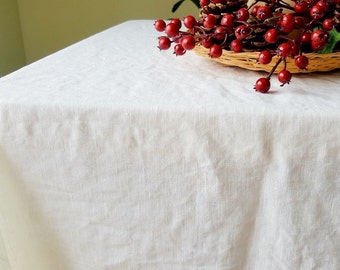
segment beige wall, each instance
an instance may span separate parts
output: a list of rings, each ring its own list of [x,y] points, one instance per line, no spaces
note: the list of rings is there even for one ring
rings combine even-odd
[[[174,15],[171,11],[172,6],[178,0],[146,0],[142,1],[138,0],[127,1],[107,0],[0,0],[0,76],[5,75],[21,67],[27,63],[33,62],[56,51],[98,32],[122,22],[131,19],[149,19],[179,17],[181,18],[188,14],[196,15],[199,11],[189,0],[185,1],[178,11]]]
[[[187,14],[197,15],[199,10],[188,0],[186,0],[175,14],[171,13],[171,9],[173,5],[178,0],[133,0],[129,1],[107,0],[0,0],[0,76],[10,72],[22,66],[26,63],[30,63],[95,33],[122,22],[129,19],[151,19],[177,17],[181,18]]]
[[[15,70],[25,64],[25,59],[23,43],[21,33],[17,4],[16,0],[0,0],[0,77]]]
[[[32,62],[51,53],[100,31],[129,19],[144,19],[167,18],[176,16],[181,17],[188,14],[198,13],[197,8],[189,1],[184,2],[176,14],[171,13],[171,9],[173,5],[177,0],[146,0],[142,1],[138,0],[132,1],[98,0],[60,0],[56,1],[50,0],[17,0],[18,2],[23,37],[26,57],[28,63]]]

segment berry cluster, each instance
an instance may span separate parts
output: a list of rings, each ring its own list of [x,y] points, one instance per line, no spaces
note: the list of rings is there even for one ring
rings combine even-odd
[[[161,19],[155,21],[154,26],[157,31],[165,33],[158,38],[158,49],[167,50],[174,44],[173,50],[175,55],[180,56],[193,49],[198,45],[208,48],[210,58],[219,58],[225,49],[234,52],[259,51],[257,62],[265,65],[271,63],[274,55],[278,55],[278,61],[266,77],[259,78],[253,87],[256,91],[264,93],[270,89],[270,80],[280,63],[284,62],[284,68],[277,72],[277,77],[282,86],[290,82],[292,76],[291,72],[287,69],[286,62],[287,57],[293,57],[296,66],[301,70],[308,69],[309,60],[307,54],[312,52],[321,53],[327,53],[339,50],[337,42],[340,38],[340,0],[294,0],[289,3],[282,0],[256,0],[249,5],[246,0],[200,0],[200,14],[198,18],[190,15],[186,16],[181,20],[176,18],[166,22]]]

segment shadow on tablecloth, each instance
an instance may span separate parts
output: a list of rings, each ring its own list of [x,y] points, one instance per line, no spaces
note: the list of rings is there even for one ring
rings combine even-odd
[[[0,148],[0,246],[0,266],[1,270],[26,270],[30,269],[39,270],[68,270],[67,261],[58,246],[56,239],[51,232],[41,216],[39,216],[39,209],[35,207],[34,202],[28,195],[23,184],[18,177]],[[35,209],[34,214],[31,213],[29,209]]]

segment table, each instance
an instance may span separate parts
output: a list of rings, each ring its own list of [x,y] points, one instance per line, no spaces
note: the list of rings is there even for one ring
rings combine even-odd
[[[94,270],[121,269],[173,270],[272,269],[340,269],[340,72],[293,76],[292,83],[282,88],[273,78],[271,94],[259,94],[251,89],[260,73],[234,68],[227,68],[189,52],[184,57],[176,57],[169,51],[158,51],[157,34],[150,20],[133,20],[110,28],[25,67],[0,79],[0,241],[0,262],[6,270],[31,269]]]

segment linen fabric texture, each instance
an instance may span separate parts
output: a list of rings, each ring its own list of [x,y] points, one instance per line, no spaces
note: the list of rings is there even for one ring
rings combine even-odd
[[[184,57],[176,57],[169,51],[159,51],[156,46],[158,33],[153,29],[152,20],[126,22],[108,29],[21,69],[0,79],[0,235],[4,244],[0,246],[0,266],[12,270],[42,269],[57,270],[128,270],[132,269],[163,270],[217,270],[310,269],[337,270],[340,264],[340,106],[339,71],[323,74],[297,75],[283,88],[272,78],[272,93],[265,95],[253,92],[253,84],[261,73],[234,68],[226,68],[188,52]]]

